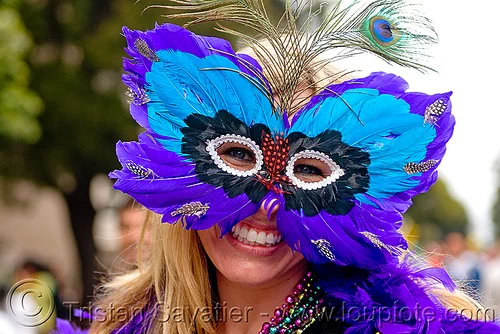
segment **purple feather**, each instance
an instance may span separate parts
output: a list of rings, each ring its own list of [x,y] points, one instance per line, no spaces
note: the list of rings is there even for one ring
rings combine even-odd
[[[330,306],[339,310],[338,317],[345,325],[345,333],[373,333],[379,331],[383,333],[425,333],[429,334],[440,333],[500,333],[500,326],[491,322],[475,321],[448,310],[432,295],[432,289],[447,289],[452,292],[456,287],[443,268],[423,268],[408,256],[399,264],[389,264],[370,270],[331,264],[316,267],[322,289],[325,291],[327,300]]]
[[[291,248],[301,252],[308,261],[315,263],[324,263],[330,261],[311,240],[315,241],[325,239],[329,244],[329,250],[335,259],[335,263],[342,265],[353,265],[365,268],[374,268],[394,260],[394,254],[390,251],[399,252],[407,246],[406,242],[398,231],[399,226],[391,223],[395,219],[391,215],[401,216],[390,212],[379,211],[379,218],[374,213],[373,209],[365,210],[366,205],[357,204],[348,215],[342,215],[334,216],[324,212],[312,217],[307,217],[291,210],[284,210],[285,205],[280,205],[277,217],[277,226],[280,233]],[[362,234],[365,230],[370,232],[384,244],[385,248],[375,244]]]
[[[122,77],[123,82],[129,87],[133,96],[143,96],[146,83],[146,73],[150,71],[152,66],[153,60],[141,53],[139,49],[146,49],[154,56],[157,51],[164,50],[179,51],[191,54],[197,57],[202,58],[212,55],[218,55],[227,58],[233,63],[243,72],[253,77],[262,79],[266,82],[262,74],[262,69],[255,59],[245,54],[236,54],[233,50],[229,42],[223,39],[213,37],[199,36],[181,27],[171,24],[164,24],[162,25],[156,25],[155,29],[146,31],[131,30],[126,27],[123,28],[123,34],[126,39],[128,44],[125,50],[131,59],[124,58],[123,63],[125,73]],[[151,130],[148,120],[148,110],[146,104],[141,104],[132,98],[130,111],[133,118],[143,127],[148,130]]]

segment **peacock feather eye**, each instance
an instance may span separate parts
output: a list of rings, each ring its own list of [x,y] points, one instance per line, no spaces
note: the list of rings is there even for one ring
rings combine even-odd
[[[369,30],[372,36],[376,42],[385,47],[393,45],[399,41],[401,36],[396,28],[385,18],[380,16],[376,16],[371,18],[369,22]]]

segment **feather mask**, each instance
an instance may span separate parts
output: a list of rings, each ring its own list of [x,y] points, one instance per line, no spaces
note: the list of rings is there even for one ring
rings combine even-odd
[[[207,229],[218,223],[223,236],[240,221],[256,212],[261,205],[278,206],[277,228],[288,245],[314,263],[334,262],[338,264],[371,268],[395,259],[408,246],[398,230],[402,222],[401,214],[408,208],[414,195],[427,190],[437,177],[435,171],[443,156],[446,144],[452,133],[454,120],[451,114],[450,93],[431,95],[407,92],[407,83],[395,75],[375,72],[368,77],[326,86],[305,105],[295,112],[284,110],[272,100],[274,83],[265,76],[259,63],[248,55],[236,54],[226,40],[198,36],[181,27],[165,24],[145,33],[124,28],[130,59],[124,59],[125,74],[123,80],[128,85],[132,116],[145,130],[137,142],[117,143],[117,155],[124,168],[109,175],[117,180],[114,187],[130,195],[147,208],[161,215],[165,223],[181,222],[187,229]]]
[[[312,19],[320,13],[310,9],[304,26],[297,26],[298,14],[309,7],[287,1],[284,17],[275,26],[270,22],[260,0],[174,0],[177,6],[167,8],[183,10],[176,17],[193,18],[192,23],[223,20],[256,30],[260,38],[251,38],[241,32],[219,25],[220,30],[239,36],[260,60],[234,52],[227,40],[200,36],[173,24],[163,24],[145,32],[123,29],[130,59],[125,59],[123,81],[127,84],[131,115],[146,131],[140,135],[138,142],[118,142],[116,151],[123,168],[109,174],[117,180],[114,186],[160,216],[165,224],[181,223],[186,229],[203,230],[218,225],[223,236],[232,230],[238,222],[256,213],[261,206],[276,213],[277,229],[287,244],[314,265],[328,304],[337,309],[359,307],[364,318],[348,316],[341,318],[347,333],[442,333],[500,332],[498,326],[461,317],[451,321],[446,317],[447,311],[429,291],[434,288],[454,290],[454,284],[444,270],[418,267],[406,260],[407,243],[399,231],[403,214],[411,204],[412,197],[427,190],[437,180],[437,171],[455,123],[451,110],[450,93],[432,95],[408,92],[408,84],[396,75],[376,72],[367,77],[330,85],[315,79],[315,73],[336,59],[361,51],[371,52],[390,62],[423,70],[427,68],[421,61],[422,45],[435,42],[435,35],[427,19],[414,13],[412,5],[400,0],[377,0],[358,10],[337,4],[315,31],[308,30]],[[294,103],[296,94],[312,86],[317,93],[306,103]],[[334,59],[318,60],[321,52],[337,48],[347,51]],[[404,315],[384,321],[385,312],[408,310]],[[427,308],[439,317],[428,320]]]

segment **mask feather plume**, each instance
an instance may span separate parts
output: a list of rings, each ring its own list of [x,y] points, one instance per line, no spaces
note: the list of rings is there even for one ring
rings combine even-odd
[[[437,36],[432,26],[432,22],[420,12],[414,3],[404,0],[374,0],[365,4],[355,1],[346,6],[343,1],[337,1],[332,7],[328,7],[323,3],[318,6],[315,0],[286,0],[284,12],[277,23],[273,23],[265,7],[263,0],[173,0],[174,5],[155,5],[147,7],[165,8],[176,12],[164,15],[168,18],[190,19],[186,26],[207,22],[217,22],[217,30],[236,36],[245,45],[251,48],[258,58],[266,74],[265,85],[269,84],[270,94],[281,97],[276,102],[280,111],[292,115],[300,109],[301,104],[293,103],[298,92],[311,88],[318,92],[332,82],[315,82],[315,74],[327,64],[364,52],[373,54],[388,62],[423,71],[433,70],[429,65],[429,57],[425,54],[426,46],[437,42]],[[238,28],[229,28],[220,22],[229,22],[254,31],[256,36],[250,36]],[[329,58],[320,58],[325,51],[337,50],[336,54]],[[320,23],[313,27],[319,18]]]

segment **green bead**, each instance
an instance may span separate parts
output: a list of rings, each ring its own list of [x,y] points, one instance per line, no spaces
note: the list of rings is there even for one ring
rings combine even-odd
[[[285,317],[283,321],[284,321],[285,324],[289,324],[291,321],[290,317]]]
[[[278,333],[278,329],[275,327],[270,327],[269,329],[269,333],[271,334],[275,334]]]

